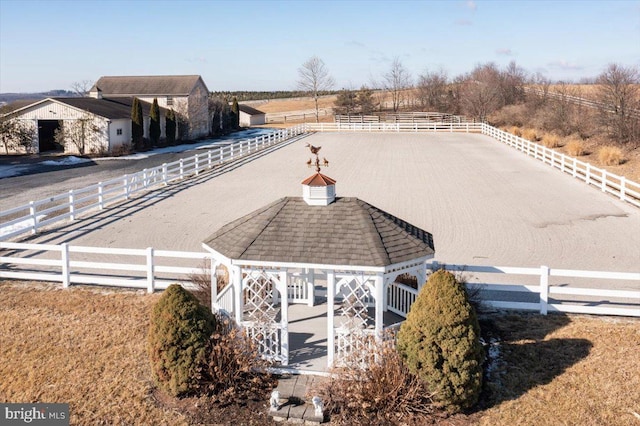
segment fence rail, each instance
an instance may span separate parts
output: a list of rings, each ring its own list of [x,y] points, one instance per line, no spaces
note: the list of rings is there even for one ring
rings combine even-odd
[[[482,133],[489,136],[518,150],[559,170],[598,188],[603,192],[611,194],[635,206],[640,208],[640,184],[602,169],[595,167],[590,164],[558,152],[520,137],[485,124],[483,124]]]
[[[443,266],[447,270],[455,272],[474,273],[492,275],[496,274],[508,276],[511,280],[513,276],[527,276],[538,277],[537,285],[487,283],[481,282],[467,284],[467,288],[479,290],[481,303],[485,306],[502,309],[527,310],[533,310],[545,315],[550,311],[604,315],[612,315],[640,317],[640,272],[613,272],[557,269],[544,266],[536,268],[462,265],[449,265]],[[549,280],[553,277],[606,280],[622,280],[631,282],[633,290],[613,290],[562,285],[552,285]],[[489,298],[494,292],[501,292],[514,294],[521,293],[529,299],[533,296],[536,301],[503,300],[493,300]],[[563,300],[559,297],[552,301],[551,296],[574,296]],[[435,262],[430,267],[434,270],[442,267]]]
[[[137,194],[159,188],[192,176],[197,176],[220,164],[246,156],[284,141],[290,138],[304,133],[304,127],[297,126],[193,155],[194,156],[169,163],[165,163],[159,166],[94,184],[80,189],[76,189],[44,199],[33,201],[24,205],[0,212],[0,242],[26,233],[37,234],[42,227],[66,220],[74,220],[80,215],[91,210],[101,210],[112,204],[126,200]]]
[[[166,289],[170,284],[178,282],[190,287],[190,276],[202,273],[203,268],[208,268],[210,261],[210,254],[202,252],[195,252],[156,250],[154,248],[138,249],[72,246],[65,243],[58,245],[0,242],[0,278],[60,282],[65,289],[73,284],[85,284],[147,289],[148,293],[160,289]]]
[[[335,132],[454,132],[481,133],[483,129],[483,123],[457,123],[429,122],[425,121],[423,122],[380,122],[376,123],[372,122],[362,123],[306,123],[304,128],[308,131]]]

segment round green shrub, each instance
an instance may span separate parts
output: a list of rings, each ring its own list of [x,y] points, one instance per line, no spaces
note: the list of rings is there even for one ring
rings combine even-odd
[[[151,318],[147,343],[153,374],[159,386],[172,396],[180,396],[193,393],[199,388],[201,372],[207,361],[208,342],[216,327],[215,319],[212,313],[205,307],[199,304],[196,298],[190,293],[177,284],[173,284],[166,289],[154,307]]]
[[[434,400],[448,410],[453,412],[472,407],[478,400],[482,383],[482,363],[484,355],[480,340],[479,326],[475,311],[470,304],[464,286],[449,272],[441,270],[432,274],[426,284],[421,290],[398,334],[398,350],[410,370],[426,382],[428,388],[434,395]]]

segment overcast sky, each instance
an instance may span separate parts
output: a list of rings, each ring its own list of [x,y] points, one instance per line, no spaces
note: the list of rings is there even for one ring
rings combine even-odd
[[[76,81],[94,80],[104,75],[150,75],[201,74],[210,90],[291,90],[296,88],[297,68],[312,55],[322,58],[336,82],[336,88],[356,88],[380,79],[396,56],[414,77],[428,70],[445,69],[451,77],[468,72],[477,64],[491,62],[503,66],[513,61],[530,73],[539,72],[552,79],[575,80],[598,75],[612,61],[627,66],[640,66],[640,1],[333,1],[180,1],[106,0],[46,1],[0,0],[0,92],[27,92],[67,89]]]

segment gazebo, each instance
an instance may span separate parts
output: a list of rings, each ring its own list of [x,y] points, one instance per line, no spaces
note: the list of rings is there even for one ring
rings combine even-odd
[[[265,358],[289,365],[289,321],[289,305],[304,304],[311,306],[326,296],[327,366],[333,365],[349,353],[366,349],[364,337],[382,339],[385,331],[384,316],[388,310],[405,317],[418,290],[395,282],[398,275],[411,274],[421,284],[426,280],[428,260],[434,257],[434,246],[431,234],[358,198],[335,197],[335,180],[321,174],[316,160],[316,173],[303,181],[303,196],[282,198],[229,223],[204,240],[203,247],[212,254],[212,266],[224,265],[229,273],[229,282],[219,293],[212,284],[212,309],[227,311],[254,341]]]

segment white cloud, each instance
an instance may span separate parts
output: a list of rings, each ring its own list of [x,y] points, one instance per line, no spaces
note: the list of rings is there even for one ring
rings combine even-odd
[[[513,54],[512,50],[509,48],[500,48],[496,49],[496,54],[503,56],[512,56]]]
[[[552,68],[564,70],[582,70],[584,67],[580,65],[564,60],[556,60],[558,61],[553,61],[548,63],[547,65]]]

